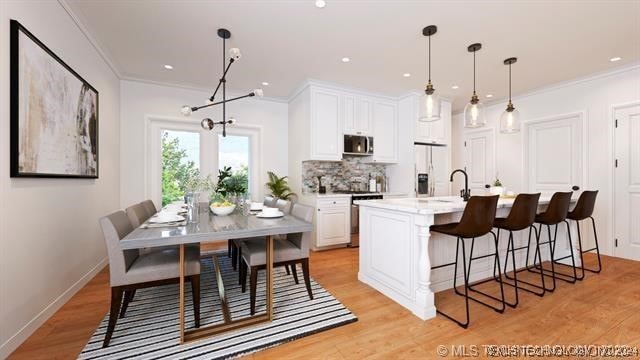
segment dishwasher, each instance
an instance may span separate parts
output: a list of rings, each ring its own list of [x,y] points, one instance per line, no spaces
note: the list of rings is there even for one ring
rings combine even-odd
[[[359,206],[354,201],[367,200],[374,200],[383,199],[383,194],[353,194],[351,198],[351,240],[348,246],[351,247],[359,247],[359,236],[354,236],[354,234],[359,234]]]

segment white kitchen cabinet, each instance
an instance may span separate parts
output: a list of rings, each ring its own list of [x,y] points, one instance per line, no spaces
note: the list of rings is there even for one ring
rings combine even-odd
[[[383,163],[394,163],[398,162],[398,128],[397,103],[390,101],[374,99],[372,103],[373,132],[374,142],[374,150],[373,161]]]
[[[311,145],[310,160],[330,160],[339,161],[342,157],[342,139],[341,132],[342,124],[341,93],[324,89],[317,89],[313,88],[311,92],[311,125],[310,138]]]
[[[335,245],[343,245],[350,242],[350,197],[335,199],[318,199],[316,206],[316,234],[315,249]]]
[[[372,135],[372,102],[371,98],[364,96],[355,96],[346,94],[342,96],[343,106],[343,133],[350,135]]]
[[[341,94],[341,112],[343,127],[343,134],[357,134],[357,131],[359,131],[359,127],[357,115],[356,96],[348,94]]]
[[[450,144],[449,136],[451,124],[451,103],[447,101],[441,100],[441,112],[439,120],[431,122],[423,122],[418,120],[418,116],[416,113],[415,122],[415,141],[425,143]]]

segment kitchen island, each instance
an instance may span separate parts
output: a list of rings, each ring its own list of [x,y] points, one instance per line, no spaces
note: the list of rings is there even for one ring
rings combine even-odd
[[[459,221],[466,204],[460,197],[432,197],[428,198],[416,198],[373,200],[357,202],[360,207],[360,238],[358,279],[374,288],[406,308],[423,320],[435,317],[434,293],[453,287],[453,266],[431,270],[431,267],[453,262],[456,254],[456,238],[437,233],[430,233],[429,227],[434,224],[439,224]],[[494,257],[474,260],[469,281],[472,282],[491,277],[493,272]],[[571,253],[567,240],[566,224],[558,227],[557,236],[556,259]],[[490,235],[476,239],[474,257],[494,251],[493,240]],[[515,199],[499,199],[496,217],[506,217]],[[509,233],[501,232],[499,244],[500,260],[503,267]],[[514,232],[515,247],[526,246],[529,231]],[[516,252],[516,264],[518,268],[525,266],[526,250]],[[551,198],[551,194],[540,196],[538,212],[543,211]],[[543,262],[549,259],[548,245],[541,245]],[[547,231],[543,228],[540,242],[548,240]],[[580,263],[578,252],[574,250],[576,265]],[[572,234],[576,233],[575,222],[571,222]],[[532,237],[531,258],[532,260],[535,242]],[[457,284],[463,283],[462,275],[458,276]],[[572,247],[576,248],[575,238]],[[460,268],[457,274],[462,274]]]

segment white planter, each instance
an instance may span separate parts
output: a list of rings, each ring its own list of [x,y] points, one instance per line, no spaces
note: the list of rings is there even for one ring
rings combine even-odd
[[[489,188],[489,192],[493,195],[503,195],[504,191],[504,187],[500,186],[492,186]]]

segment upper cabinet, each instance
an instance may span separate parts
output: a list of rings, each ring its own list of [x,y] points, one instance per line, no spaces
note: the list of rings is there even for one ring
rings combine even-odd
[[[374,148],[373,161],[383,163],[398,163],[398,111],[397,102],[378,99],[372,99],[372,109]]]
[[[344,108],[341,93],[333,91],[313,88],[311,91],[311,123],[310,140],[311,146],[310,159],[315,160],[341,160],[342,156],[342,138],[340,130],[343,124]]]
[[[343,94],[342,97],[343,121],[343,133],[349,135],[372,135],[372,114],[371,109],[372,103],[371,98],[364,96],[357,96],[349,94]]]
[[[317,84],[309,84],[289,101],[289,132],[288,137],[290,152],[289,156],[291,165],[296,168],[290,168],[289,173],[297,172],[300,161],[312,160],[331,161],[341,161],[343,157],[344,134],[353,135],[372,136],[374,140],[374,155],[367,160],[384,163],[394,163],[398,161],[398,125],[397,102],[391,99],[366,95],[355,91],[343,90],[339,88]]]
[[[451,122],[451,103],[447,101],[441,101],[441,115],[439,120],[431,122],[422,122],[417,119],[417,115],[416,113],[415,128],[415,142],[431,143],[444,144],[449,145],[450,139],[449,141]]]

